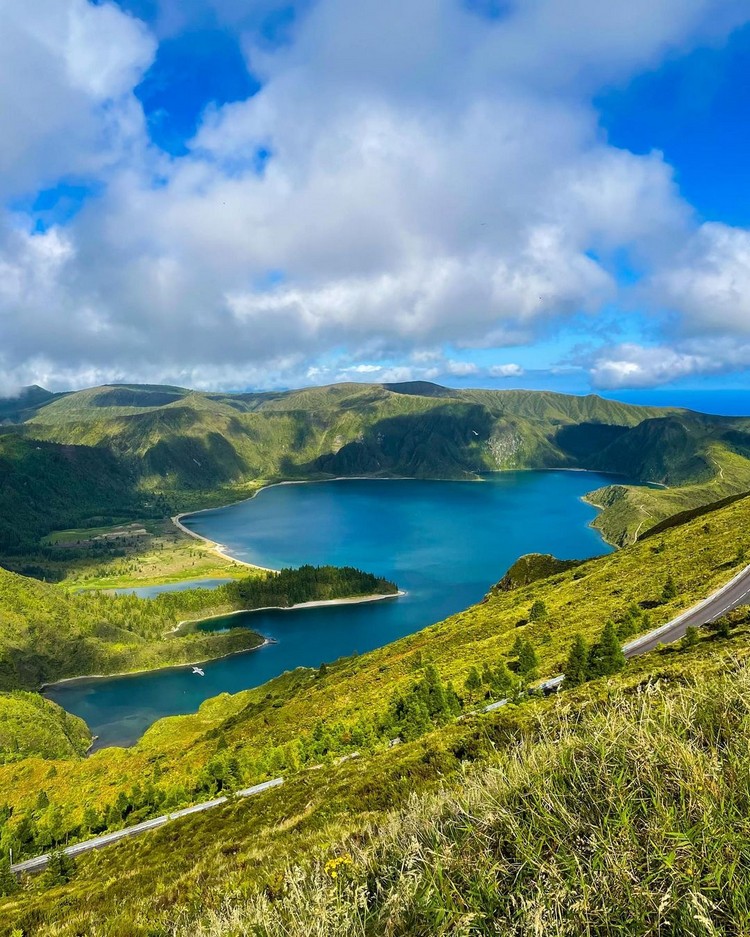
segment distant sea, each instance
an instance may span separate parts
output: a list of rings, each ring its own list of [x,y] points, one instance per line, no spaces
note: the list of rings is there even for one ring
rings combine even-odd
[[[702,390],[656,389],[652,390],[637,390],[602,393],[605,398],[632,404],[664,407],[675,406],[710,414],[732,416],[750,416],[750,389]]]

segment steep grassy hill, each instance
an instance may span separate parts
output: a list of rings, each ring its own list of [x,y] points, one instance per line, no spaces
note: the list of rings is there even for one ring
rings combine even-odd
[[[39,539],[51,530],[104,523],[113,516],[128,518],[164,515],[169,506],[163,500],[139,490],[138,477],[133,468],[104,447],[86,447],[37,441],[8,433],[0,435],[0,554],[20,553],[34,549]]]
[[[511,693],[528,680],[561,672],[576,633],[595,641],[608,620],[613,621],[621,640],[661,624],[726,581],[746,562],[750,501],[744,500],[612,554],[491,592],[484,602],[429,628],[360,657],[351,657],[316,670],[299,668],[261,687],[231,696],[225,694],[204,703],[197,714],[160,720],[131,750],[105,749],[88,758],[51,762],[33,758],[0,767],[0,789],[13,814],[0,836],[0,845],[33,853],[37,834],[19,834],[31,822],[45,829],[45,818],[34,813],[39,790],[43,788],[62,838],[83,836],[92,829],[117,826],[280,774],[292,777],[317,764],[354,754],[384,752],[394,737],[411,740],[494,697]],[[537,659],[530,672],[522,671],[520,643],[532,647]],[[423,694],[444,701],[434,715],[420,700]],[[471,684],[471,669],[482,675],[479,686]]]
[[[96,593],[73,595],[58,588],[0,569],[0,690],[23,688],[36,689],[43,683],[86,674],[126,672],[206,659],[257,645],[261,639],[244,629],[236,629],[225,634],[201,634],[167,635],[180,621],[234,609],[226,590],[197,590],[163,594],[151,602],[131,596],[112,596]]]
[[[747,801],[750,796],[747,750],[750,739],[750,632],[746,625],[729,640],[703,639],[697,646],[666,649],[631,663],[625,672],[546,699],[532,698],[487,715],[472,715],[428,730],[419,738],[339,762],[322,753],[314,770],[292,771],[286,785],[251,800],[241,800],[81,859],[69,884],[33,878],[21,892],[0,900],[0,932],[71,937],[78,934],[138,937],[236,937],[241,934],[268,937],[374,937],[378,935],[486,934],[641,935],[656,933],[693,937],[745,933],[750,922]],[[53,782],[51,762],[44,762],[43,791]],[[214,735],[205,712],[204,738]],[[43,826],[47,807],[33,813]]]
[[[710,417],[682,410],[635,407],[589,395],[581,398],[547,392],[454,390],[422,382],[386,385],[346,384],[284,392],[235,394],[199,393],[176,387],[116,384],[59,396],[28,411],[23,424],[5,428],[24,439],[73,448],[77,458],[94,460],[114,494],[112,501],[125,516],[138,504],[184,509],[235,499],[251,493],[263,480],[357,475],[470,478],[487,471],[533,468],[584,468],[621,474],[632,480],[670,486],[670,494],[654,490],[643,497],[630,486],[593,498],[605,508],[599,525],[609,540],[621,545],[673,513],[750,489],[750,420]],[[39,479],[42,473],[28,467],[28,449],[18,449],[4,467],[15,491],[23,491],[26,478]],[[67,506],[57,506],[50,516],[64,515],[68,528],[89,511],[88,501],[76,491]],[[44,506],[47,494],[34,484],[37,505]],[[28,536],[36,536],[40,523],[31,517]]]
[[[49,759],[62,759],[85,755],[91,741],[91,734],[83,720],[66,712],[56,704],[34,693],[17,691],[10,693],[0,693],[0,763],[19,761],[31,756]]]

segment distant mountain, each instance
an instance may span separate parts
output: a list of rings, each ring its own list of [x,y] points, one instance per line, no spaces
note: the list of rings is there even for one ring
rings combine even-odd
[[[5,398],[0,398],[0,424],[7,422],[18,422],[31,416],[35,409],[53,400],[57,395],[36,385],[32,385],[21,389],[16,396]]]
[[[650,491],[646,512],[631,502],[631,488],[618,496],[617,521],[610,526],[607,515],[598,522],[610,540],[624,542],[675,511],[750,489],[750,419],[711,417],[685,410],[632,406],[590,395],[578,396],[529,391],[454,390],[424,381],[392,384],[341,384],[270,393],[202,393],[179,387],[148,385],[109,385],[58,396],[30,388],[26,406],[15,405],[16,424],[3,429],[28,444],[32,441],[76,448],[76,458],[92,458],[99,466],[96,473],[111,472],[116,501],[160,497],[164,503],[183,508],[241,497],[264,479],[317,478],[352,475],[475,478],[485,472],[511,469],[576,468],[621,474],[629,480],[692,488],[687,502]],[[42,487],[32,485],[37,503],[44,504]]]

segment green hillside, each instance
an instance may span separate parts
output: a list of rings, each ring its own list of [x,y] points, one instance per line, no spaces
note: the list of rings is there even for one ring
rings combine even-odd
[[[114,515],[123,518],[158,516],[169,510],[165,501],[139,490],[138,478],[132,467],[105,448],[33,441],[15,434],[0,434],[0,553],[10,554],[33,550],[39,539],[51,530],[105,522]]]
[[[15,412],[19,422],[5,427],[6,437],[0,436],[0,457],[9,482],[2,516],[10,516],[17,501],[19,522],[4,534],[4,553],[21,552],[42,533],[58,527],[76,527],[108,505],[121,517],[182,510],[235,500],[252,493],[264,480],[332,477],[351,475],[475,478],[488,471],[535,468],[586,468],[623,475],[630,480],[669,486],[671,492],[653,491],[644,496],[631,487],[595,499],[605,506],[599,526],[611,542],[622,544],[672,514],[750,489],[750,419],[712,417],[685,411],[630,406],[591,395],[583,397],[531,391],[454,390],[423,382],[387,385],[345,384],[283,392],[231,394],[193,392],[184,388],[143,385],[111,385],[43,399],[32,408]],[[66,477],[66,459],[85,464],[74,479]],[[46,492],[43,478],[54,478],[53,491]]]
[[[300,668],[256,689],[207,700],[197,714],[160,720],[130,750],[104,749],[85,759],[71,758],[53,763],[36,757],[0,767],[0,789],[12,813],[0,841],[31,854],[38,845],[33,835],[21,840],[18,828],[28,820],[43,825],[34,812],[39,789],[44,789],[62,838],[85,837],[92,815],[84,817],[83,804],[96,813],[96,828],[115,827],[281,774],[293,778],[319,764],[360,753],[362,759],[386,751],[394,738],[415,741],[435,727],[454,725],[455,717],[541,678],[561,672],[576,634],[595,642],[611,620],[620,640],[656,627],[727,581],[745,562],[750,502],[743,500],[618,552],[568,568],[552,567],[551,575],[493,590],[484,602],[429,628],[360,657],[348,658],[316,670]],[[529,646],[536,660],[528,669],[521,662]],[[412,787],[419,783],[419,772],[408,781]],[[473,668],[480,682],[472,686]],[[700,643],[712,648],[711,638]]]
[[[303,566],[274,573],[254,573],[212,590],[193,589],[181,592],[167,592],[147,601],[132,595],[110,595],[99,592],[76,594],[0,569],[0,689],[35,688],[47,682],[80,675],[121,673],[210,659],[257,646],[262,640],[246,628],[234,628],[226,632],[173,631],[179,623],[238,610],[362,596],[396,593],[395,584],[353,568]]]
[[[19,761],[31,756],[49,759],[65,759],[84,755],[91,742],[91,735],[84,721],[66,712],[59,706],[35,693],[17,691],[10,693],[0,693],[0,763]]]
[[[206,659],[259,644],[259,638],[243,628],[224,634],[201,634],[167,635],[180,621],[234,608],[225,590],[199,590],[163,594],[151,602],[127,595],[113,596],[96,593],[73,595],[58,588],[0,569],[0,689],[37,688],[43,683],[86,674],[117,673]]]
[[[29,760],[0,768],[0,785],[14,810],[3,831],[5,845],[20,823],[49,835],[53,810],[59,836],[70,821],[100,825],[115,822],[115,798],[133,821],[168,808],[193,785],[199,799],[243,785],[253,776],[286,775],[284,787],[192,818],[81,859],[71,882],[52,886],[41,876],[0,903],[3,925],[41,934],[211,935],[338,935],[491,933],[499,920],[519,934],[549,933],[610,935],[610,920],[623,922],[617,933],[742,934],[748,922],[747,833],[750,623],[743,623],[728,640],[710,636],[633,661],[624,672],[544,700],[528,696],[490,715],[471,715],[480,699],[467,697],[464,680],[471,666],[508,659],[513,637],[523,633],[538,650],[540,675],[556,671],[576,630],[595,636],[608,615],[626,632],[639,629],[640,601],[658,623],[733,574],[749,508],[740,502],[631,548],[492,595],[485,603],[379,651],[333,665],[325,672],[299,670],[257,690],[210,700],[197,715],[163,720],[132,751],[102,750],[86,760]],[[449,677],[466,701],[462,719],[437,714],[410,734],[386,723],[395,698],[407,699],[409,689],[429,679],[431,665],[446,688]],[[520,624],[537,600],[548,609],[542,620]],[[670,573],[680,595],[666,599],[660,593]],[[402,732],[403,744],[390,746],[395,730]]]

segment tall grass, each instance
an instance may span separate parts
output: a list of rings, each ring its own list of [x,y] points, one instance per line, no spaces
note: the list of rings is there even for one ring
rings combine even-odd
[[[468,775],[460,789],[413,798],[405,809],[393,814],[356,841],[342,842],[310,868],[291,867],[261,893],[175,928],[180,937],[379,937],[457,935],[659,935],[669,937],[749,934],[750,923],[750,672],[739,664],[733,673],[688,687],[653,685],[629,697],[621,696],[596,715],[563,717],[539,737],[498,755],[489,766]]]

